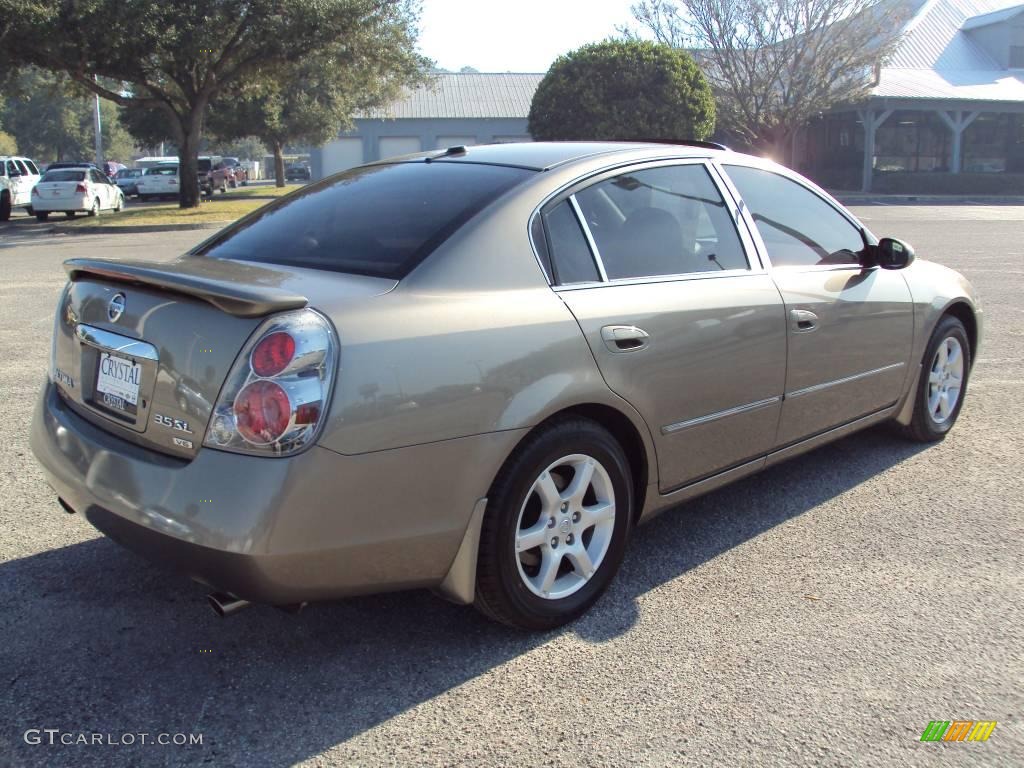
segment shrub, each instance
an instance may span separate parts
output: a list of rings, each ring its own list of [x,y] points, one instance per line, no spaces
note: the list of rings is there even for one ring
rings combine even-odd
[[[714,99],[704,76],[690,55],[667,45],[644,41],[607,41],[588,45],[560,57],[555,61],[535,93],[529,116],[529,131],[535,140],[618,140],[706,138],[714,128]]]
[[[875,177],[872,188],[873,192],[883,194],[971,194],[1020,195],[1024,194],[1024,174],[1014,173],[965,173],[955,174],[940,172],[902,173],[881,174]]]

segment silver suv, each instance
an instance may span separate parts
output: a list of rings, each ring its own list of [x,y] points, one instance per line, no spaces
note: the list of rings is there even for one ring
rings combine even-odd
[[[32,189],[40,179],[40,171],[33,161],[25,157],[9,156],[0,156],[0,222],[9,220],[12,209],[16,207],[24,208],[32,215],[31,196]]]

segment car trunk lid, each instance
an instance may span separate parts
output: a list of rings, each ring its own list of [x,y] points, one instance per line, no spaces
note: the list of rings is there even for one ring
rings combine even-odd
[[[309,299],[295,288],[309,279],[294,271],[237,261],[185,256],[169,263],[119,262],[97,259],[72,259],[64,264],[71,280],[58,308],[51,373],[65,402],[82,417],[132,442],[189,460],[198,452],[220,390],[241,348],[266,316],[307,306]],[[331,291],[320,293],[350,300],[383,292],[393,286],[392,282],[345,275],[330,275]]]

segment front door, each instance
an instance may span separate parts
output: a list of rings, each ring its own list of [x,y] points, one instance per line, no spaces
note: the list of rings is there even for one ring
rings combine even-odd
[[[699,161],[618,171],[582,185],[569,197],[555,200],[543,213],[558,291],[579,322],[609,388],[631,403],[647,422],[655,441],[661,491],[666,492],[767,453],[772,446],[780,412],[785,372],[785,318],[780,294],[759,263],[750,265],[732,215],[706,166]]]
[[[830,203],[810,189],[780,174],[754,167],[728,165],[724,167],[748,209],[771,262],[773,278],[785,302],[788,331],[788,370],[777,444],[780,448],[895,404],[907,376],[913,329],[913,312],[909,288],[900,272],[860,267],[859,254],[865,245],[860,228]]]

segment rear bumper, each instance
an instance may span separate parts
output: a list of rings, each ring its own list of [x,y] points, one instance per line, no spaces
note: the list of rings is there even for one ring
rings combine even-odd
[[[32,206],[34,211],[43,212],[54,212],[85,211],[91,209],[93,203],[84,195],[58,199],[50,199],[34,197],[32,201]]]
[[[145,449],[106,433],[69,410],[48,382],[36,407],[30,443],[48,481],[61,499],[111,538],[148,559],[162,563],[212,587],[258,603],[285,604],[407,588],[436,586],[443,580],[457,552],[477,500],[486,495],[492,477],[490,464],[502,460],[521,435],[517,432],[505,432],[355,456],[344,456],[317,446],[293,458],[253,458],[204,448],[188,462]]]

